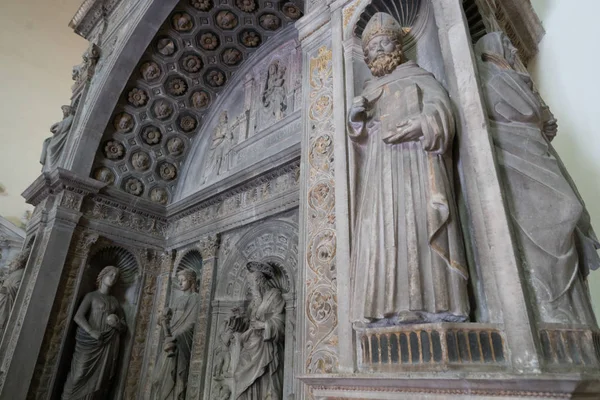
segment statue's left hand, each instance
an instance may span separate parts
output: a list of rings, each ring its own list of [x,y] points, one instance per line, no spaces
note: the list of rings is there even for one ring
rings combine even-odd
[[[387,144],[393,144],[419,140],[423,136],[420,118],[417,117],[406,120],[396,126],[396,133],[383,138],[383,141]]]

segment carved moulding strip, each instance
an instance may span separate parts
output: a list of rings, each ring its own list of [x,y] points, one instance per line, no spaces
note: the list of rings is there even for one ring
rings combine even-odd
[[[586,328],[543,327],[539,332],[541,346],[546,366],[551,369],[556,369],[563,371],[569,367],[584,368],[591,368],[597,371],[600,366],[600,331]]]
[[[298,191],[300,162],[296,160],[288,164],[216,196],[208,199],[199,205],[179,214],[171,224],[169,232],[169,237],[181,236],[201,227],[223,220],[236,215],[246,215],[248,210],[254,210],[259,206],[280,198],[287,194]],[[222,231],[229,228],[220,223],[218,228]]]
[[[479,369],[482,365],[503,367],[506,363],[506,355],[505,341],[501,331],[498,327],[490,325],[474,324],[454,324],[441,323],[437,324],[422,324],[373,329],[357,330],[360,356],[359,369],[366,372],[371,371],[392,372],[412,370],[446,370],[453,367],[464,367],[473,366]]]
[[[304,339],[305,363],[303,367],[304,372],[310,374],[327,374],[337,372],[338,366],[337,346],[338,342],[337,329],[338,322],[337,315],[336,255],[335,194],[333,159],[334,140],[333,135],[333,77],[332,50],[329,45],[324,45],[309,54],[309,85],[307,118],[308,140],[305,152],[307,163],[307,172],[305,176],[307,198],[301,200],[306,202],[305,233],[306,245],[304,279]]]
[[[94,28],[100,21],[100,20],[105,18],[117,7],[121,0],[85,0],[79,8],[68,25],[78,34],[85,38],[87,38]]]
[[[63,276],[57,292],[42,344],[43,351],[39,354],[31,384],[28,392],[27,399],[48,399],[52,394],[53,388],[60,359],[60,354],[65,342],[66,329],[69,325],[68,317],[73,314],[74,303],[73,302],[77,284],[80,279],[86,261],[92,246],[99,238],[98,234],[84,229],[77,229],[71,244],[68,256],[68,260],[63,271]]]
[[[188,379],[188,385],[186,398],[190,400],[200,400],[201,393],[203,372],[207,355],[207,351],[206,347],[211,308],[211,299],[213,290],[216,259],[218,252],[220,243],[220,239],[218,235],[210,235],[202,238],[199,243],[199,249],[203,259],[203,266],[199,290],[200,296],[200,309],[196,323],[193,342]]]

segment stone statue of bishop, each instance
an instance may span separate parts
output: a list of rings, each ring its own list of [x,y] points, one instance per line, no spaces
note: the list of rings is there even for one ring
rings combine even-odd
[[[359,175],[356,187],[356,214],[351,257],[353,277],[352,319],[355,327],[380,326],[446,321],[466,321],[469,317],[469,304],[467,290],[468,271],[464,259],[464,250],[454,198],[451,151],[455,130],[454,117],[447,93],[432,74],[422,69],[413,61],[406,61],[402,49],[402,29],[393,17],[385,13],[375,13],[366,26],[362,36],[363,49],[368,66],[375,78],[367,83],[361,95],[355,98],[349,114],[349,137],[356,145]]]

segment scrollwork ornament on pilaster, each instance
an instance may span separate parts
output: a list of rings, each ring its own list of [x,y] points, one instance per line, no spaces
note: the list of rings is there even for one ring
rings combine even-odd
[[[212,235],[202,238],[200,241],[200,251],[203,259],[216,258],[219,247],[219,235]]]

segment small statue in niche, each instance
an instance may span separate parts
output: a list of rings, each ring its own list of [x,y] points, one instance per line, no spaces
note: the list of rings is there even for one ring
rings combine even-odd
[[[223,332],[219,335],[220,345],[215,351],[213,370],[213,377],[217,380],[228,377],[231,377],[231,351],[230,346],[234,338],[233,335],[233,329],[225,322]]]
[[[14,305],[17,294],[22,281],[25,267],[31,251],[30,246],[20,252],[8,265],[8,269],[7,274],[4,278],[0,287],[0,338],[2,337],[12,309]]]
[[[285,74],[286,70],[285,66],[280,66],[278,61],[276,60],[269,65],[267,77],[262,95],[262,103],[266,110],[267,114],[275,118],[276,121],[282,119],[287,108],[287,101],[285,85]]]
[[[596,321],[592,311],[586,279],[590,269],[599,269],[600,259],[596,250],[600,245],[590,223],[590,217],[574,184],[556,152],[550,143],[557,133],[557,121],[535,90],[530,75],[515,70],[516,50],[506,35],[501,32],[492,32],[479,39],[475,47],[484,98],[486,105],[501,178],[505,189],[505,199],[515,228],[514,232],[536,299],[536,315],[539,322],[586,325],[596,327]]]
[[[281,291],[270,284],[269,279],[274,277],[275,271],[271,265],[258,262],[248,262],[247,267],[251,301],[245,321],[234,321],[232,326],[246,329],[236,329],[239,334],[240,354],[234,370],[235,392],[234,399],[241,400],[281,399],[283,395],[283,349],[285,333],[285,303]]]
[[[183,294],[175,299],[171,307],[166,309],[159,319],[165,338],[163,349],[156,367],[152,385],[152,400],[184,399],[187,386],[189,368],[195,325],[199,310],[199,295],[197,291],[197,276],[195,271],[188,269],[182,269],[177,275],[179,287]]]
[[[214,131],[210,148],[210,154],[207,163],[205,164],[202,183],[206,183],[211,178],[220,175],[228,170],[228,155],[233,144],[233,135],[228,123],[227,111],[223,111],[219,118],[219,122]]]
[[[118,280],[120,272],[116,266],[106,266],[99,274],[96,281],[98,289],[85,296],[75,315],[74,320],[77,325],[75,350],[72,359],[69,373],[64,387],[62,400],[89,399],[106,399],[110,397],[113,382],[116,377],[120,346],[120,336],[126,329],[124,313],[117,299],[109,293]]]
[[[361,95],[354,99],[349,115],[349,135],[358,153],[360,175],[357,182],[357,212],[351,259],[354,286],[351,318],[356,327],[396,325],[407,323],[450,321],[457,322],[469,320],[469,306],[467,287],[468,275],[454,197],[451,151],[455,130],[454,117],[447,93],[431,74],[405,58],[402,49],[402,29],[393,17],[384,13],[375,13],[361,35],[365,60],[375,78],[367,83]]]
[[[63,114],[63,120],[52,125],[50,129],[53,135],[52,137],[46,138],[44,142],[40,159],[40,163],[49,169],[58,161],[66,143],[73,121],[76,110],[70,106],[66,105],[61,107]]]

